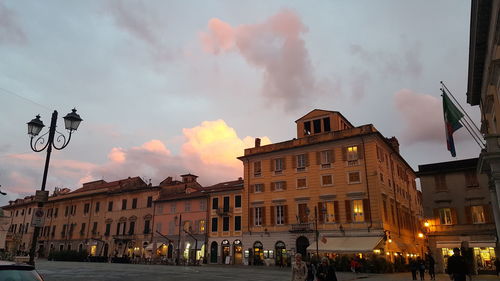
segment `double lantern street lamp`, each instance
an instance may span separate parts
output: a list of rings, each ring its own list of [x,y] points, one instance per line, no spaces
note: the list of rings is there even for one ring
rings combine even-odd
[[[58,113],[56,110],[52,114],[49,131],[36,138],[45,126],[40,118],[38,114],[36,118],[27,123],[28,127],[28,133],[30,136],[30,147],[35,152],[47,151],[42,182],[41,189],[36,191],[35,200],[38,208],[33,213],[33,218],[31,224],[34,228],[29,255],[29,264],[33,265],[35,264],[34,260],[37,241],[39,235],[40,229],[43,225],[43,220],[44,214],[43,209],[44,202],[48,202],[48,191],[45,191],[46,181],[52,148],[59,150],[64,149],[69,144],[73,132],[77,130],[82,119],[80,117],[76,112],[76,109],[74,109],[64,117],[65,127],[69,132],[68,138],[63,134],[57,131],[56,128]],[[58,134],[56,138],[56,133]]]
[[[318,208],[316,205],[314,208],[315,232],[316,244],[316,257],[319,258],[319,240],[318,221],[319,220],[318,213]],[[326,208],[323,207],[320,211],[322,215],[323,219],[326,212]],[[308,207],[306,210],[306,214],[309,218],[310,210]]]

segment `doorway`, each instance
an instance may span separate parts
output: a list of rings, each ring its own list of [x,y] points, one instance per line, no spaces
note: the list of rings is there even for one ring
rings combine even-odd
[[[210,251],[210,262],[213,263],[217,263],[218,253],[218,246],[217,242],[213,241],[211,244]]]
[[[297,238],[296,243],[296,252],[302,254],[303,259],[305,259],[307,256],[307,248],[310,244],[308,239],[306,237],[302,236],[301,236]]]

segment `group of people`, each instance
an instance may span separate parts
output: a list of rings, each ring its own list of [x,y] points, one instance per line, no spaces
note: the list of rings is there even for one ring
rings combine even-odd
[[[295,256],[295,262],[292,263],[292,281],[312,281],[316,280],[321,281],[337,281],[334,265],[329,263],[329,259],[327,257],[323,257],[320,264],[317,266],[309,262],[302,261],[302,256],[299,252]]]
[[[427,268],[431,280],[435,280],[435,261],[431,254],[427,254],[425,260],[420,257],[417,257],[417,259],[412,259],[409,264],[412,275],[412,280],[417,280],[417,272],[419,273],[420,279],[421,280],[425,280],[425,272]]]

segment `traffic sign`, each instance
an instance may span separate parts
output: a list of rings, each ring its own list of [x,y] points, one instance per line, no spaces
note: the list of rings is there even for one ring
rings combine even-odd
[[[45,212],[44,211],[42,208],[36,208],[34,211],[32,219],[31,226],[36,227],[42,227],[44,223]]]

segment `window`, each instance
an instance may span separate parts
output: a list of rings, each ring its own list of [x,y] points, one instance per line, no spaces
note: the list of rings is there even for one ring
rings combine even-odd
[[[254,172],[254,176],[259,177],[257,176],[261,176],[262,169],[261,168],[261,161],[257,161],[253,163]]]
[[[111,223],[107,223],[106,225],[105,234],[103,235],[108,236],[110,235]]]
[[[306,121],[305,123],[304,121],[304,135],[310,135],[312,131],[311,128],[311,123],[310,121]]]
[[[241,208],[242,204],[241,206],[241,195],[235,195],[235,208]]]
[[[202,211],[206,211],[206,201],[205,199],[201,199],[200,202],[200,210]]]
[[[255,209],[254,220],[255,226],[261,226],[262,224],[262,207],[256,207]]]
[[[307,183],[306,178],[301,178],[297,179],[297,187],[298,189],[303,188],[307,188]]]
[[[284,158],[278,158],[273,160],[274,164],[274,170],[275,174],[281,174],[284,169]]]
[[[333,155],[331,150],[324,150],[326,151],[321,151],[319,157],[320,155],[320,162],[321,168],[330,168],[333,161],[332,162],[333,157],[332,157]]]
[[[58,208],[56,208],[54,213],[54,217],[57,218],[58,214]]]
[[[223,196],[223,210],[224,212],[228,212],[229,210],[230,201],[230,197],[229,196],[225,196],[224,198]]]
[[[285,187],[285,183],[284,181],[280,181],[278,182],[271,183],[274,185],[274,190],[279,191],[287,189]]]
[[[55,236],[56,226],[57,225],[53,225],[52,227],[51,236]]]
[[[185,206],[184,204],[185,210],[185,212],[187,212],[191,211],[191,202],[189,201],[185,201]]]
[[[472,206],[471,209],[472,216],[472,220],[473,224],[481,224],[485,223],[485,215],[483,206]]]
[[[466,186],[469,188],[477,187],[479,186],[476,172],[474,171],[476,170],[468,170],[470,171],[465,171],[464,175],[465,175]]]
[[[241,216],[235,216],[234,219],[235,219],[234,224],[234,230],[237,231],[241,231]]]
[[[328,132],[331,131],[330,124],[330,118],[328,117],[324,118],[323,117],[324,132]]]
[[[321,119],[315,119],[317,120],[313,120],[314,133],[316,134],[321,132]]]
[[[148,196],[147,199],[147,208],[153,207],[152,206],[153,201],[152,198],[153,200],[152,196]]]
[[[351,184],[359,183],[361,182],[360,177],[360,172],[358,171],[354,172],[349,172],[348,175],[348,183]]]
[[[441,208],[440,210],[439,208],[439,213],[440,223],[443,225],[452,225],[452,218],[451,209],[449,208]]]
[[[98,222],[94,222],[93,225],[92,230],[92,234],[97,234],[97,232]]]
[[[305,154],[299,154],[301,155],[296,155],[296,165],[297,171],[304,171],[306,169],[307,163],[307,155]]]
[[[108,203],[108,212],[111,212],[113,209],[113,202],[111,201],[109,202]]]
[[[31,215],[31,208],[29,208],[28,211],[28,215]]]
[[[89,213],[90,209],[90,205],[91,204],[88,203],[84,204],[84,213],[83,211],[84,215],[85,215]]]
[[[169,222],[169,226],[168,233],[171,234],[175,234],[175,221],[171,221]],[[160,226],[161,228],[161,225]]]
[[[157,223],[156,226],[156,231],[160,232],[161,234],[162,230],[162,223]],[[175,222],[173,221],[169,222],[175,226]],[[173,234],[173,233],[174,232],[170,233]]]
[[[86,223],[82,223],[81,227],[80,234],[83,235],[85,231]]]
[[[71,214],[74,216],[76,213],[76,205],[72,205],[74,206],[71,206]]]
[[[434,177],[436,189],[436,191],[446,191],[447,189],[446,178],[444,174],[438,174],[440,175],[435,175]]]
[[[122,210],[126,210],[127,206],[127,199],[123,199],[122,202]]]
[[[255,184],[254,187],[254,192],[256,193],[263,192],[264,190],[264,184]]]
[[[132,209],[136,209],[137,207],[137,198],[133,198],[132,205]]]
[[[324,219],[326,223],[331,223],[335,222],[335,213],[334,202],[330,201],[328,202],[324,202],[323,205],[324,210],[320,210],[323,211],[325,211],[324,215]]]
[[[205,220],[200,220],[199,223],[199,232],[201,233],[205,232]]]
[[[363,204],[363,200],[353,200],[352,203],[353,207],[353,211],[354,219],[353,217],[354,222],[363,222],[364,220]]]
[[[279,225],[283,225],[284,223],[284,207],[283,205],[280,205],[276,206],[276,224]]]
[[[170,211],[172,214],[176,213],[176,204],[177,203],[173,202],[172,201]]]
[[[145,220],[144,227],[144,234],[149,234],[150,232],[150,220]]]
[[[135,221],[131,221],[133,222],[130,222],[129,230],[128,234],[131,235],[133,235],[135,231]]]
[[[350,146],[348,147],[347,148],[347,161],[354,161],[358,160],[358,147],[356,146]]]
[[[333,176],[331,175],[322,175],[321,178],[321,182],[322,186],[329,186],[333,185]]]
[[[229,219],[231,219],[227,216],[223,217],[223,231],[225,232],[229,231]]]
[[[157,214],[163,214],[163,210],[164,206],[162,203],[156,205],[157,210]]]
[[[216,218],[212,218],[211,227],[211,231],[213,232],[217,232],[218,230],[218,218],[214,217]]]
[[[212,209],[214,210],[218,209],[218,198],[214,197],[216,198],[212,198]]]
[[[65,210],[64,216],[67,217],[69,213],[69,206],[67,206],[66,205]],[[17,217],[17,213],[16,211],[16,215]]]
[[[100,209],[100,202],[96,202],[95,205],[95,213],[98,213]]]

